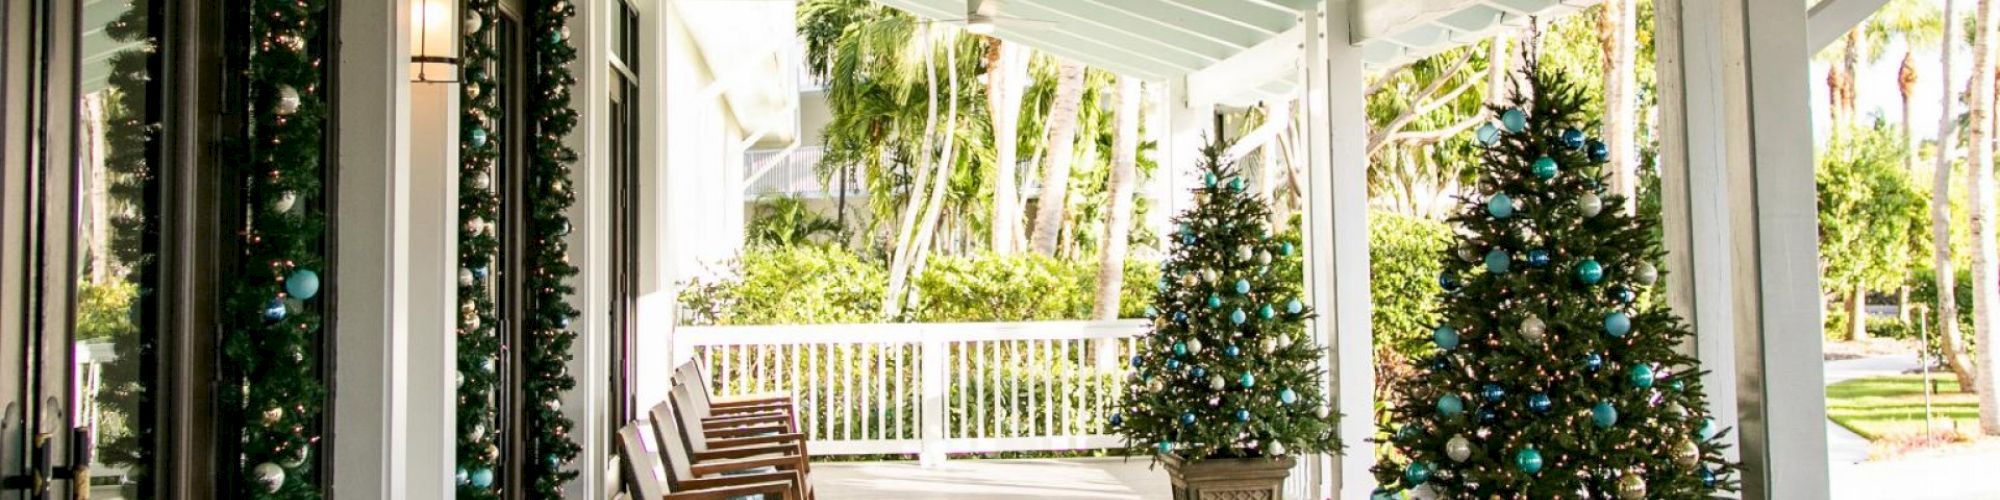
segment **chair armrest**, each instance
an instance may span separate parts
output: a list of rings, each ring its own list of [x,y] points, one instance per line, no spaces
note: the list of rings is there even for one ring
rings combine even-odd
[[[791,422],[790,415],[775,414],[771,415],[744,416],[740,417],[713,417],[702,420],[702,428],[709,431],[728,428],[739,427],[754,424],[787,424]]]
[[[766,392],[762,393],[743,394],[727,396],[712,396],[709,404],[710,408],[725,407],[734,407],[756,405],[782,404],[789,405],[793,398],[793,394],[786,392]]]
[[[797,442],[802,446],[805,441],[805,436],[800,433],[783,433],[775,434],[730,438],[706,439],[705,444],[711,448],[728,448],[777,443]]]
[[[725,500],[745,496],[777,495],[787,500],[798,500],[803,497],[796,493],[797,489],[794,483],[787,481],[768,481],[764,482],[746,482],[725,486],[719,486],[667,493],[662,500]],[[693,481],[683,481],[684,486]]]
[[[710,407],[710,418],[721,418],[773,414],[790,415],[794,413],[793,408],[787,404],[773,404],[769,405],[751,405],[719,408]]]
[[[790,430],[786,425],[760,425],[756,426],[745,426],[716,429],[704,429],[705,437],[711,440],[718,438],[733,438],[772,433],[784,433]]]
[[[807,461],[807,457],[799,455],[775,455],[770,456],[725,460],[716,460],[691,464],[691,472],[696,476],[708,476],[733,471],[738,471],[766,467],[774,467],[780,470],[789,471],[801,470]]]
[[[741,458],[772,453],[796,455],[803,455],[803,443],[793,443],[791,444],[781,444],[724,448],[712,448],[706,451],[699,451],[694,453],[694,460],[703,461]]]

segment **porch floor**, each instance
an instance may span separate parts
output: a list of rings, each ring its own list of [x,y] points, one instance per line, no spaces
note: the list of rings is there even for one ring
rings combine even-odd
[[[1117,458],[951,460],[938,469],[926,469],[914,462],[841,462],[812,464],[812,473],[816,496],[822,500],[949,499],[965,500],[1146,499],[1170,499],[1171,489],[1164,468],[1150,468],[1151,460],[1145,456],[1129,459]]]

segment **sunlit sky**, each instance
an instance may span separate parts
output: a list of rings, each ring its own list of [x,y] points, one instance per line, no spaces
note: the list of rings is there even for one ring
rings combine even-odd
[[[1860,120],[1872,120],[1873,116],[1880,115],[1893,125],[1900,120],[1901,99],[1897,86],[1898,71],[1906,48],[1900,40],[1892,40],[1889,48],[1883,52],[1882,60],[1869,65],[1865,62],[1857,71],[1856,110]],[[1911,114],[1919,142],[1934,138],[1937,132],[1942,89],[1940,79],[1940,55],[1936,47],[1917,50],[1915,57],[1918,79],[1911,103]],[[1826,85],[1827,66],[1814,60],[1809,77],[1816,144],[1825,140],[1829,118],[1827,114],[1828,92]],[[1953,92],[1962,92],[1971,66],[1969,48],[1959,43],[1953,56]],[[1969,14],[1976,2],[1971,0],[1955,0],[1956,15],[1963,16]],[[1964,31],[1958,28],[1953,34],[1954,38],[1963,39]],[[1954,103],[1955,111],[1963,113],[1962,104]],[[1943,0],[1931,0],[1941,11]]]

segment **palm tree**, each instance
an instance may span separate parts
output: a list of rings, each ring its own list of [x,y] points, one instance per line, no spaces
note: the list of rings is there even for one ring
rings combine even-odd
[[[1111,170],[1108,181],[1110,198],[1104,233],[1099,249],[1096,296],[1093,309],[1093,317],[1099,319],[1117,319],[1124,264],[1126,256],[1134,202],[1133,194],[1137,178],[1137,163],[1140,104],[1142,100],[1139,81],[1128,77],[1119,77],[1113,100],[1116,104],[1116,127],[1114,133]]]
[[[1606,0],[1603,5],[1598,25],[1598,37],[1602,50],[1604,71],[1604,115],[1603,134],[1611,154],[1609,160],[1612,189],[1629,200],[1636,200],[1638,182],[1636,149],[1637,131],[1636,110],[1638,106],[1635,58],[1637,50],[1636,26],[1639,14],[1635,0]],[[1628,212],[1635,211],[1638,203],[1625,203]]]
[[[1043,162],[1042,180],[1030,246],[1032,251],[1044,255],[1054,255],[1065,217],[1067,187],[1077,134],[1078,108],[1083,92],[1084,67],[1077,62],[1065,60],[1059,65],[1056,92],[1049,114],[1047,159]]]
[[[1905,48],[1897,76],[1897,86],[1901,100],[1901,133],[1905,171],[1913,173],[1919,156],[1915,143],[1915,125],[1912,121],[1910,103],[1918,78],[1914,55],[1918,48],[1930,48],[1941,40],[1940,30],[1944,24],[1938,12],[1929,2],[1922,0],[1892,0],[1868,19],[1863,27],[1869,40],[1869,62],[1879,61],[1888,47],[1891,38],[1902,38]],[[1906,285],[1899,287],[1897,299],[1899,319],[1907,323],[1909,319],[1908,297],[1910,288],[1905,279]]]
[[[1952,149],[1956,141],[1955,118],[1952,107],[1958,95],[1952,88],[1952,51],[1949,43],[1952,39],[1952,23],[1942,23],[1940,40],[1946,43],[1940,52],[1941,68],[1940,79],[1941,91],[1936,162],[1934,169],[1930,211],[1932,228],[1932,249],[1936,283],[1938,308],[1934,313],[1938,322],[1942,357],[1957,379],[1962,390],[1977,387],[1970,361],[1966,357],[1959,325],[1956,292],[1956,272],[1952,254],[1950,193],[1952,184],[1953,158]],[[1945,0],[1942,18],[1950,19],[1954,11],[1954,0]]]
[[[1974,241],[1973,264],[1974,324],[1981,360],[1976,379],[1980,402],[1979,418],[1983,432],[1989,435],[2000,435],[2000,398],[1996,398],[1995,379],[2000,378],[1999,347],[1995,345],[1994,329],[2000,326],[2000,271],[2000,255],[1996,255],[1996,235],[1991,218],[1996,214],[1994,194],[1992,129],[1991,114],[1994,101],[1994,61],[2000,41],[1995,38],[1995,0],[1980,0],[1976,14],[1972,73],[1968,114],[1969,167],[1972,177],[1970,185],[1971,211],[1969,219]]]

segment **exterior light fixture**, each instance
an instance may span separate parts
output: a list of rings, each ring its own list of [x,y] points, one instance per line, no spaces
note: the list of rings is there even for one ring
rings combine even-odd
[[[460,23],[456,21],[456,0],[411,0],[411,70],[414,82],[427,83],[449,83],[458,81],[459,59],[457,55]]]

